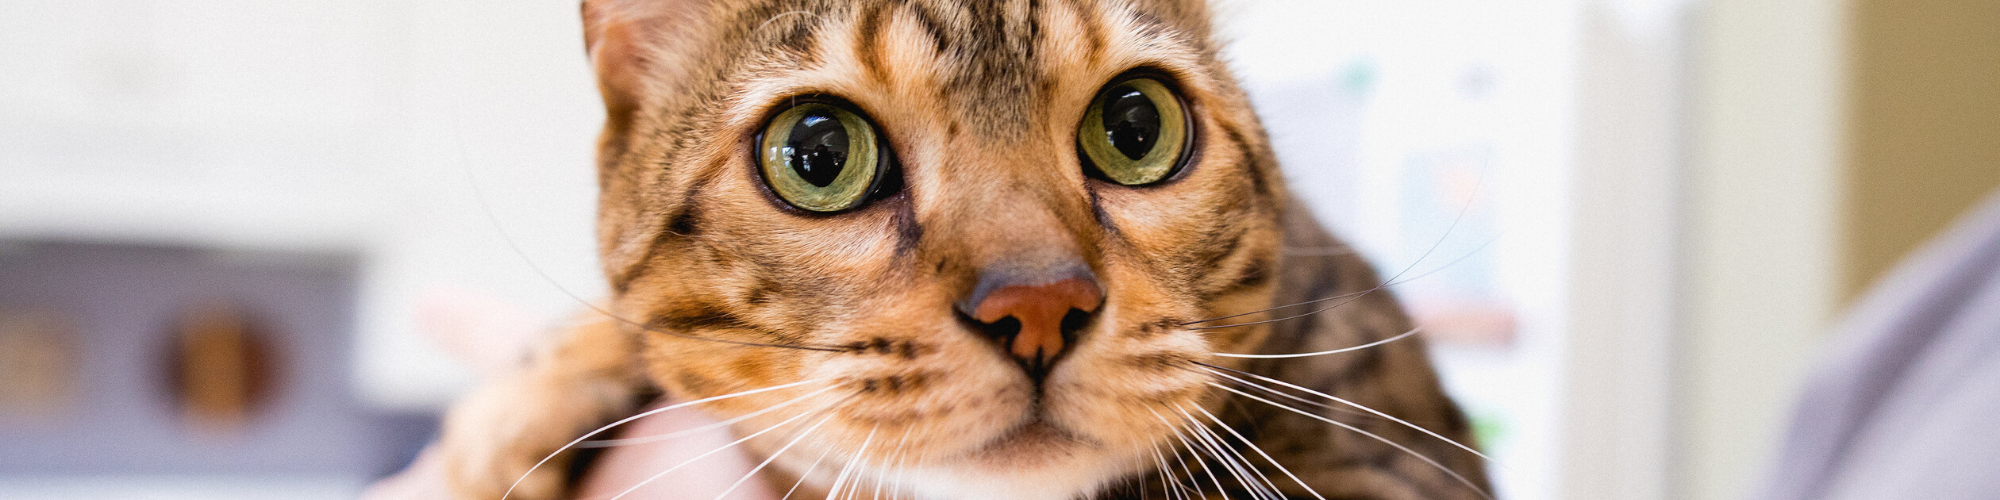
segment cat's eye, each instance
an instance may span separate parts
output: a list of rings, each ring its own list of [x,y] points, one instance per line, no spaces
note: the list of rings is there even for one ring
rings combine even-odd
[[[760,136],[758,163],[765,182],[784,201],[800,209],[817,212],[837,212],[857,207],[868,200],[884,175],[885,154],[874,126],[856,113],[836,105],[819,102],[805,102],[785,110],[772,119]]]
[[[1155,79],[1140,77],[1118,81],[1102,90],[1091,103],[1079,128],[1078,144],[1086,159],[1086,169],[1096,176],[1127,186],[1151,184],[1171,176],[1181,167],[1189,142],[1189,125],[1181,101],[1171,88]]]

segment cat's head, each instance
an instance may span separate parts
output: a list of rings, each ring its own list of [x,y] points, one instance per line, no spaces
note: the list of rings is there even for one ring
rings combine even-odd
[[[1261,326],[1198,331],[1185,322],[1258,310],[1271,305],[1283,202],[1280,178],[1248,102],[1218,58],[1204,3],[1197,0],[823,1],[589,0],[584,10],[588,43],[609,115],[600,146],[602,258],[619,316],[647,326],[644,357],[653,378],[678,397],[701,398],[804,381],[805,385],[711,403],[709,410],[733,418],[791,402],[738,424],[744,435],[784,424],[752,442],[767,454],[810,429],[777,463],[796,474],[822,455],[828,468],[903,469],[906,484],[985,484],[1034,496],[1067,496],[1144,467],[1186,417],[1176,411],[1217,400],[1208,378],[1187,368],[1187,362],[1254,348],[1265,333]]]

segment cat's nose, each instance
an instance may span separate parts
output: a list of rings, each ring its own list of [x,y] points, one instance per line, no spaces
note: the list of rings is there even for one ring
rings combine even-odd
[[[988,336],[997,342],[1001,348],[1019,360],[1032,378],[1040,379],[1076,339],[1076,335],[1090,320],[1092,315],[1103,303],[1103,292],[1092,274],[1086,270],[1052,275],[1039,273],[1029,275],[1001,272],[983,272],[972,296],[960,304],[961,311],[977,321]]]

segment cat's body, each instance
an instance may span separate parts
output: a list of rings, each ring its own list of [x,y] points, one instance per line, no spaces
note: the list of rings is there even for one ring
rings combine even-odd
[[[765,476],[785,487],[825,456],[799,493],[822,499],[842,468],[902,479],[886,491],[924,498],[1255,498],[1265,490],[1291,498],[1481,498],[1486,486],[1478,456],[1440,440],[1469,441],[1465,420],[1441,392],[1417,338],[1326,356],[1248,360],[1216,353],[1301,354],[1363,345],[1404,334],[1411,326],[1372,270],[1354,255],[1289,255],[1283,249],[1338,246],[1287,193],[1256,117],[1217,55],[1204,4],[1196,0],[846,1],[592,0],[585,4],[587,37],[609,113],[599,153],[601,257],[613,291],[607,318],[570,330],[519,374],[486,386],[453,409],[443,441],[458,494],[467,499],[497,499],[540,459],[585,432],[633,412],[642,397],[662,391],[683,401],[778,388],[704,403],[702,411],[730,419],[754,457],[776,456]],[[564,489],[561,467],[543,464],[510,498],[555,498]],[[1252,374],[1337,396],[1346,403],[1283,387]],[[1336,296],[1347,298],[1272,312],[1271,307]],[[1337,304],[1322,314],[1261,323]]]

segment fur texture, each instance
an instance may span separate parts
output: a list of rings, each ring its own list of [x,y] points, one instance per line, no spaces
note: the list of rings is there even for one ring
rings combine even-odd
[[[1394,422],[1337,404],[1314,406],[1232,382],[1217,374],[1237,369],[1339,396],[1464,443],[1471,439],[1464,418],[1440,390],[1418,338],[1337,355],[1249,362],[1212,353],[1298,353],[1361,345],[1406,332],[1411,324],[1388,293],[1358,257],[1288,255],[1284,248],[1338,246],[1288,195],[1258,120],[1218,55],[1204,3],[1193,0],[816,1],[590,0],[583,6],[588,41],[609,117],[599,147],[601,259],[612,289],[608,319],[573,329],[520,373],[472,395],[452,411],[444,443],[461,499],[495,499],[536,461],[577,435],[631,412],[637,399],[658,390],[686,401],[810,380],[811,384],[706,403],[700,409],[727,419],[790,403],[735,424],[739,435],[750,435],[803,414],[809,417],[745,443],[754,455],[770,454],[813,422],[822,422],[766,474],[787,487],[820,455],[820,470],[898,468],[902,490],[926,498],[1169,498],[1162,485],[1189,484],[1186,493],[1247,499],[1261,487],[1291,498],[1479,499],[1487,487],[1478,457]],[[793,210],[762,185],[751,149],[766,120],[793,98],[835,95],[869,114],[899,161],[896,192],[852,211],[828,215]],[[1089,266],[1106,299],[1045,379],[1031,378],[954,310],[986,268],[1047,266],[1072,261]],[[1077,124],[1101,87],[1135,69],[1171,82],[1187,104],[1196,143],[1184,171],[1157,185],[1130,188],[1084,176],[1076,146]],[[1266,308],[1340,294],[1360,297],[1322,315],[1222,329],[1310,310]],[[555,498],[564,490],[560,467],[543,466],[511,498]],[[1270,482],[1234,478],[1222,462],[1235,453]],[[1219,389],[1220,384],[1354,427],[1348,429]],[[803,493],[825,498],[831,474],[807,476]]]

